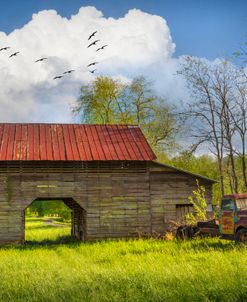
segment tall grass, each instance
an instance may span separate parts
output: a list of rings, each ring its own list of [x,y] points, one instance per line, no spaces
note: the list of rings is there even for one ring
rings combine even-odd
[[[206,240],[195,240],[184,242],[169,242],[154,240],[103,241],[92,243],[46,244],[42,241],[38,244],[29,244],[22,246],[0,248],[0,301],[26,301],[48,302],[59,301],[97,301],[101,302],[108,301],[194,301],[247,301],[247,247],[236,246],[233,242],[216,239],[208,239]],[[39,234],[48,230],[40,220],[40,228],[33,228],[32,235]],[[48,226],[56,232],[58,227]],[[28,231],[32,230],[31,225]]]

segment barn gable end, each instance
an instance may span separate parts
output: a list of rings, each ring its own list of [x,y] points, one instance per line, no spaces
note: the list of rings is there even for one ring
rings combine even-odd
[[[73,215],[72,234],[80,240],[91,240],[103,238],[133,237],[139,234],[164,233],[167,229],[171,220],[176,219],[177,212],[182,210],[178,205],[186,205],[188,197],[196,187],[196,178],[206,187],[208,204],[211,202],[211,194],[212,180],[165,165],[154,162],[156,158],[141,131],[138,127],[122,125],[107,126],[103,125],[63,125],[41,124],[0,124],[0,242],[24,242],[24,210],[36,199],[61,199],[72,209]]]
[[[152,209],[152,227],[155,232],[162,233],[168,229],[172,221],[182,220],[182,216],[193,210],[187,199],[197,187],[197,182],[205,187],[206,191],[205,195],[208,205],[212,205],[212,184],[216,182],[208,178],[167,165],[156,162],[152,162],[149,164],[150,182],[150,197]]]

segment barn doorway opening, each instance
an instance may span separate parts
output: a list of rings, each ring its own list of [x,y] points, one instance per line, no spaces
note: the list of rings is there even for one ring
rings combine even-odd
[[[25,242],[56,243],[64,243],[76,240],[82,241],[86,240],[86,212],[74,199],[70,198],[63,199],[55,198],[51,199],[37,198],[26,208],[23,214],[23,238]]]

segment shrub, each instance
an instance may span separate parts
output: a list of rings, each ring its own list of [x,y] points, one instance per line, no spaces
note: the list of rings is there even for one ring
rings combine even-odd
[[[205,196],[205,187],[200,185],[198,180],[196,180],[197,185],[197,189],[193,191],[193,195],[188,197],[188,201],[192,204],[194,208],[194,212],[192,213],[188,213],[186,216],[186,222],[191,225],[196,224],[197,221],[206,221],[207,219],[206,214],[207,208],[207,204]]]

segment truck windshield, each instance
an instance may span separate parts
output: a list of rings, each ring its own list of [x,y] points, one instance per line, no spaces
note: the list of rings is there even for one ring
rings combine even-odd
[[[238,210],[247,210],[247,198],[244,198],[240,199],[236,199],[236,205]]]
[[[230,199],[223,199],[221,205],[221,209],[224,210],[233,210],[235,209],[234,204],[234,200]]]

